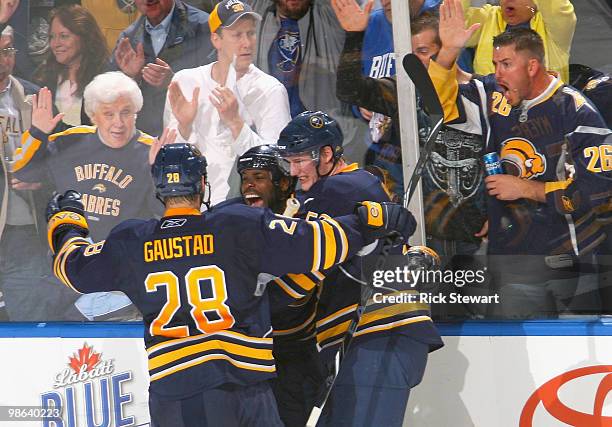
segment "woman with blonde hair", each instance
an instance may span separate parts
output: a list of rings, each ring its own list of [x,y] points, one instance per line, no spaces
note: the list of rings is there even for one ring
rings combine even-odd
[[[86,9],[78,5],[72,5],[56,8],[50,14],[50,30],[49,39],[50,49],[45,60],[35,72],[33,80],[42,86],[46,86],[52,91],[54,98],[54,105],[58,111],[64,114],[63,122],[72,126],[91,123],[82,106],[82,101],[84,88],[97,75],[105,71],[108,64],[109,52],[103,35],[92,14]]]

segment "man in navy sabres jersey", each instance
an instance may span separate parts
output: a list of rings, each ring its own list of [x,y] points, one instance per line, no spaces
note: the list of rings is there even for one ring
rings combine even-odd
[[[424,304],[412,303],[391,306],[370,302],[355,334],[354,343],[343,360],[340,371],[330,398],[326,405],[319,425],[340,426],[401,426],[411,387],[419,383],[423,375],[429,351],[440,347],[442,343],[429,315],[429,307]],[[301,204],[299,215],[311,220],[350,213],[352,204],[359,200],[365,199],[383,202],[389,199],[378,178],[354,164],[347,165],[342,156],[343,135],[336,121],[324,112],[307,111],[295,117],[280,134],[278,145],[282,156],[288,162],[291,175],[297,178],[301,188],[296,195]],[[316,336],[322,360],[327,365],[334,363],[333,359],[361,300],[361,286],[367,282],[362,276],[362,256],[351,257],[334,269],[330,260],[324,264],[324,279],[318,290],[320,294],[316,316]],[[376,242],[362,252],[377,255],[379,250]]]
[[[591,103],[576,89],[563,84],[558,75],[547,72],[544,46],[541,37],[530,29],[515,29],[496,36],[493,42],[494,74],[474,78],[466,84],[458,85],[455,75],[457,54],[478,26],[464,29],[463,12],[459,0],[448,0],[441,6],[440,21],[441,50],[428,69],[444,109],[445,119],[453,127],[484,135],[487,151],[499,153],[505,173],[487,177],[489,246],[490,264],[495,270],[501,305],[493,306],[493,314],[505,317],[553,317],[566,310],[574,296],[579,276],[588,271],[594,254],[606,237],[596,219],[598,210],[610,202],[611,171],[610,164],[610,145],[604,141],[612,133]]]
[[[164,203],[166,211],[161,220],[127,220],[113,229],[106,240],[91,244],[87,238],[88,228],[78,193],[69,191],[52,199],[47,210],[49,243],[54,254],[54,272],[64,284],[80,292],[120,290],[128,296],[143,314],[150,380],[150,410],[152,422],[156,427],[227,426],[282,426],[269,383],[275,372],[272,345],[269,299],[264,286],[272,277],[321,269],[327,263],[340,263],[370,242],[392,232],[400,234],[404,240],[414,231],[414,218],[401,206],[365,202],[357,208],[356,214],[310,222],[277,215],[266,209],[255,209],[239,204],[200,213],[206,176],[206,161],[196,148],[188,144],[169,144],[160,149],[152,169],[157,195]]]
[[[317,351],[314,330],[314,319],[318,299],[313,284],[318,282],[319,278],[313,272],[297,275],[292,274],[273,280],[268,287],[271,303],[271,318],[273,330],[273,355],[276,363],[277,377],[272,384],[281,420],[288,427],[300,427],[304,426],[319,394],[319,390],[325,379],[325,373]],[[271,145],[261,145],[250,149],[238,158],[237,170],[241,180],[241,197],[234,201],[258,208],[270,208],[277,213],[293,217],[297,212],[296,199],[291,197],[295,189],[295,178],[290,176],[285,163],[280,157],[278,147]],[[292,303],[287,305],[288,297]]]

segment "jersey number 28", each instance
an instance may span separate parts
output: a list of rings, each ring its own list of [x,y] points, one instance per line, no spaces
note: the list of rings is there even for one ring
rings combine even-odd
[[[227,298],[227,292],[224,271],[215,265],[191,268],[185,276],[186,289],[188,302],[191,308],[190,313],[198,330],[204,333],[211,333],[232,327],[235,321],[226,302]],[[159,314],[150,325],[149,332],[152,336],[163,336],[179,338],[189,336],[189,329],[188,325],[167,326],[181,306],[180,283],[179,279],[172,271],[164,271],[149,274],[145,281],[146,292],[158,292],[163,287],[166,293],[166,301]],[[200,285],[203,283],[210,284],[212,297],[203,299]],[[215,313],[215,318],[211,320],[205,313]]]

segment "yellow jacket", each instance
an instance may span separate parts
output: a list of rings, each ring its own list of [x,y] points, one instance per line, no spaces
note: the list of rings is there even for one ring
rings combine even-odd
[[[89,11],[95,18],[105,37],[109,51],[113,51],[120,33],[136,20],[140,15],[135,9],[131,10],[128,8],[120,9],[117,4],[116,0],[82,0],[81,5]],[[131,3],[125,2],[129,5]]]
[[[564,82],[569,82],[569,53],[576,24],[576,17],[573,6],[569,0],[534,0],[538,10],[530,22],[530,27],[542,37],[544,44],[547,68],[559,73]],[[494,72],[492,61],[493,48],[492,43],[493,37],[504,32],[507,25],[502,16],[500,6],[485,5],[481,7],[469,7],[470,0],[462,0],[465,13],[467,26],[481,22],[481,26],[468,42],[467,46],[476,48],[474,63],[474,69],[476,73],[486,75]]]

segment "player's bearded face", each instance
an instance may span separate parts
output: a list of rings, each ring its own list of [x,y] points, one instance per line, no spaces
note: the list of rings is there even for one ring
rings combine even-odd
[[[276,194],[275,188],[272,180],[272,176],[270,171],[259,169],[245,169],[241,175],[241,193],[246,204],[255,207],[271,207],[275,204]]]
[[[96,110],[91,118],[93,123],[98,127],[98,131],[103,143],[113,148],[119,148],[125,146],[130,140],[135,133],[136,111],[130,100],[123,96],[121,96],[111,103],[99,103]]]
[[[528,71],[529,63],[526,57],[515,50],[513,46],[502,46],[493,49],[493,60],[495,67],[495,77],[498,84],[502,88],[502,93],[510,105],[515,106],[519,105],[521,101],[527,98],[531,84],[531,78]]]

